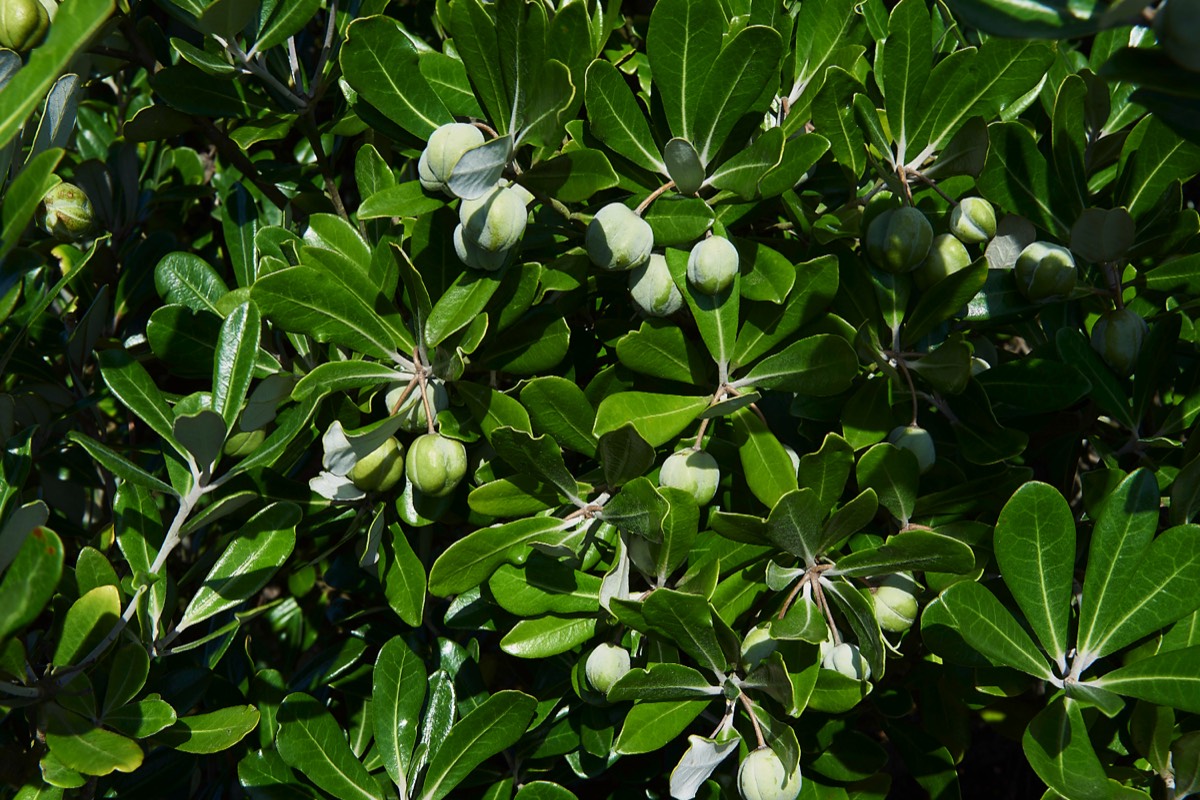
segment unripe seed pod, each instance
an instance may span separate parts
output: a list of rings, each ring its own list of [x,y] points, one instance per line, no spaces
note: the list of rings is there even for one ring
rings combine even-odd
[[[63,182],[55,186],[42,198],[40,222],[42,229],[55,238],[65,241],[74,241],[86,237],[92,229],[94,218],[93,209],[89,199],[84,191],[75,185]]]
[[[1158,40],[1170,58],[1183,68],[1194,71],[1200,71],[1200,0],[1169,0],[1155,14],[1155,28]]]
[[[738,770],[738,788],[743,800],[796,800],[799,796],[802,783],[802,777],[799,769],[789,775],[780,757],[768,745],[751,751],[742,762]]]
[[[499,270],[507,263],[511,250],[503,250],[495,252],[490,252],[480,247],[464,235],[464,225],[460,224],[455,227],[453,234],[453,241],[456,253],[461,261],[468,266],[473,268],[491,272]]]
[[[659,485],[665,487],[676,488],[692,495],[700,506],[708,504],[715,496],[720,479],[720,472],[716,460],[709,454],[702,450],[686,449],[675,453],[666,459],[660,470]]]
[[[890,273],[904,273],[912,271],[924,260],[929,251],[933,237],[932,226],[920,210],[907,206],[901,208],[884,211],[872,220],[868,228],[865,246],[869,257],[876,266]]]
[[[663,317],[668,316],[679,310],[683,304],[683,298],[673,280],[665,257],[659,254],[652,254],[648,261],[630,271],[629,286],[635,305],[647,316]]]
[[[1103,313],[1093,326],[1091,337],[1091,346],[1117,374],[1127,376],[1133,372],[1148,329],[1146,322],[1137,314],[1127,309],[1115,309]]]
[[[916,425],[895,427],[889,434],[888,442],[899,448],[910,451],[916,458],[919,471],[922,475],[933,466],[936,460],[936,449],[931,436],[928,431]]]
[[[509,187],[498,187],[474,200],[463,200],[459,210],[460,221],[463,227],[462,238],[484,250],[493,253],[509,250],[519,242],[525,230],[528,214],[521,192]]]
[[[410,446],[405,472],[410,483],[423,494],[432,497],[441,497],[450,494],[464,478],[467,470],[467,458],[465,448],[461,442],[436,434],[426,434],[416,438]]]
[[[732,283],[739,269],[739,256],[735,247],[726,237],[712,236],[697,243],[692,249],[689,255],[687,270],[688,281],[699,291],[709,295],[717,295],[725,291]]]
[[[20,53],[24,53],[41,43],[49,28],[50,20],[46,10],[38,0],[0,0],[0,46]]]
[[[585,673],[588,683],[598,692],[606,694],[616,682],[630,670],[630,653],[622,647],[609,643],[603,643],[596,647],[589,655],[585,664]]]
[[[1074,289],[1077,281],[1077,270],[1072,253],[1066,248],[1055,244],[1039,241],[1026,246],[1018,256],[1014,269],[1018,288],[1026,298],[1033,302],[1042,303],[1067,299]]]
[[[949,234],[942,234],[933,239],[928,256],[913,274],[916,283],[921,290],[926,290],[950,275],[968,266],[971,262],[971,257],[963,243],[957,238]]]
[[[391,383],[385,396],[385,403],[388,410],[401,419],[400,429],[409,432],[417,432],[428,431],[426,413],[419,386],[414,386],[402,404],[397,408],[397,403],[409,384],[408,380]],[[430,377],[427,381],[427,392],[435,418],[437,414],[449,407],[449,398],[444,381]]]
[[[654,242],[653,233],[648,223],[621,203],[610,203],[599,210],[589,224],[585,238],[586,250],[593,264],[603,269],[615,271],[630,270],[646,262],[649,258]]]
[[[405,468],[402,446],[395,437],[389,437],[375,450],[358,461],[347,476],[362,491],[388,491],[396,485],[404,474]]]
[[[909,629],[916,619],[918,608],[916,596],[919,587],[909,573],[897,573],[887,576],[874,590],[874,603],[875,615],[882,629],[894,633],[900,633]]]
[[[870,667],[861,654],[858,646],[847,642],[829,647],[822,660],[822,667],[838,672],[847,677],[857,680],[869,680],[871,675]]]
[[[951,211],[949,229],[959,240],[967,244],[978,244],[991,240],[996,234],[997,222],[994,207],[986,200],[979,197],[968,197],[960,201]]]
[[[462,123],[451,123],[440,126],[430,136],[427,144],[418,161],[418,176],[423,187],[430,191],[441,191],[451,195],[448,184],[452,171],[465,152],[484,143],[484,137],[481,131],[473,125]]]

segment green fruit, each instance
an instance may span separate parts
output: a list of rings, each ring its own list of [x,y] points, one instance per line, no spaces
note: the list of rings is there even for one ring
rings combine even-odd
[[[586,249],[589,257],[596,266],[606,270],[625,271],[641,265],[649,259],[654,242],[653,233],[648,223],[622,203],[611,203],[600,209],[589,224],[585,238]]]
[[[888,442],[913,454],[917,460],[919,472],[923,474],[933,467],[936,460],[936,449],[931,436],[928,431],[916,425],[895,427],[889,434]]]
[[[464,227],[460,224],[455,227],[452,237],[456,253],[461,261],[469,267],[486,271],[496,271],[500,269],[507,263],[511,250],[503,250],[496,252],[488,252],[464,236]]]
[[[851,643],[843,642],[843,643],[825,648],[821,668],[832,670],[855,680],[869,680],[871,675],[870,667],[862,656],[858,647]]]
[[[630,271],[629,288],[635,304],[647,316],[661,317],[670,316],[683,306],[683,297],[674,282],[664,256],[653,253],[646,262]]]
[[[1026,298],[1033,302],[1042,303],[1067,299],[1074,289],[1077,281],[1077,270],[1073,256],[1067,248],[1055,244],[1039,241],[1026,246],[1019,255],[1014,268],[1018,288]]]
[[[89,199],[84,191],[75,185],[63,182],[51,189],[42,199],[40,221],[42,229],[55,238],[65,241],[75,241],[87,236],[92,229],[94,218],[93,209]]]
[[[949,228],[952,234],[966,244],[979,244],[990,240],[995,236],[997,224],[994,207],[986,200],[979,197],[968,197],[960,201],[951,211]]]
[[[921,290],[926,290],[950,275],[968,266],[971,262],[971,257],[963,243],[953,235],[943,234],[933,238],[930,250],[926,258],[913,274],[916,283]]]
[[[436,434],[426,434],[416,438],[410,447],[405,471],[408,479],[422,494],[433,497],[440,497],[450,494],[462,480],[467,470],[467,460],[465,448],[461,442]]]
[[[606,694],[616,682],[630,670],[630,653],[619,645],[604,643],[596,647],[589,655],[585,664],[585,673],[588,683],[598,692]]]
[[[377,491],[388,491],[398,483],[405,471],[405,464],[402,446],[395,437],[390,437],[368,455],[358,460],[347,476],[359,489],[370,492]]]
[[[776,651],[778,643],[770,634],[770,630],[768,624],[761,624],[751,629],[743,640],[740,651],[741,657],[741,666],[744,672],[748,672],[752,670]]]
[[[451,194],[448,184],[452,171],[465,152],[484,143],[483,133],[473,125],[462,123],[451,123],[440,126],[430,136],[427,144],[418,161],[418,176],[423,187],[430,191],[440,191]]]
[[[678,489],[691,494],[700,506],[708,504],[715,496],[720,478],[719,468],[715,459],[704,450],[693,450],[689,448],[675,453],[667,458],[661,468],[659,480],[660,486]]]
[[[712,236],[696,244],[691,250],[688,261],[687,274],[688,281],[699,291],[709,295],[717,295],[725,291],[732,283],[739,269],[739,256],[735,247],[726,237]]]
[[[874,603],[875,615],[882,629],[894,633],[900,633],[909,629],[916,619],[918,608],[916,596],[919,587],[909,573],[897,573],[886,577],[874,590]]]
[[[1200,71],[1200,0],[1169,0],[1155,14],[1155,28],[1158,40],[1170,58],[1183,68],[1194,71]]]
[[[50,20],[46,10],[38,0],[0,0],[0,46],[13,50],[19,53],[24,53],[41,43],[49,28]]]
[[[932,226],[919,210],[908,206],[897,209],[888,209],[873,219],[869,225],[865,244],[867,253],[872,262],[881,269],[890,273],[905,273],[914,270],[927,257],[933,237]]]
[[[523,193],[515,188],[498,186],[476,199],[462,201],[459,212],[462,229],[461,237],[464,241],[490,253],[498,253],[509,250],[519,242],[525,232],[528,216]]]
[[[795,800],[800,794],[802,779],[799,769],[789,775],[780,757],[767,745],[751,751],[742,762],[738,770],[738,788],[743,800]]]
[[[1091,346],[1117,374],[1127,376],[1133,372],[1148,329],[1146,322],[1137,314],[1127,309],[1115,309],[1106,312],[1095,322],[1091,335]]]

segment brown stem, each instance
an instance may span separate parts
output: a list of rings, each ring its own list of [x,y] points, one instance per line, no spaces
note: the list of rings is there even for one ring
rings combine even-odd
[[[766,747],[767,743],[754,711],[753,705],[745,693],[740,693],[739,698],[750,718],[759,747]]]
[[[675,187],[675,182],[670,180],[662,185],[649,194],[635,209],[634,213],[640,217],[653,201],[670,189]]]
[[[777,619],[783,619],[786,615],[796,598],[806,585],[811,581],[812,573],[806,573],[798,583],[793,588],[789,594],[777,615]]]
[[[301,125],[307,138],[311,145],[324,181],[326,192],[339,216],[348,223],[352,223],[342,200],[337,186],[335,173],[323,147],[311,108],[302,119]]]
[[[905,361],[902,357],[897,357],[896,360],[900,368],[900,372],[904,377],[909,389],[911,399],[912,415],[911,426],[917,426],[919,408],[917,395],[910,371]]]
[[[918,170],[905,169],[906,175],[916,178],[934,190],[944,199],[952,205],[957,205],[957,202],[942,190],[936,181],[928,177]]]
[[[413,377],[409,382],[391,410],[389,414],[393,416],[398,413],[399,409],[408,398],[418,383],[418,379],[415,373]]]
[[[834,645],[840,645],[842,642],[840,635],[833,618],[832,613],[819,581],[820,580],[813,580],[814,594],[814,600],[825,616],[831,635]]]

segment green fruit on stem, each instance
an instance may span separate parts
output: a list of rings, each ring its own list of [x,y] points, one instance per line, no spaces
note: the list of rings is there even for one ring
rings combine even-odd
[[[1155,14],[1154,25],[1158,40],[1170,58],[1178,65],[1188,70],[1200,71],[1200,0],[1169,0]]]
[[[1136,313],[1124,308],[1111,310],[1103,313],[1093,326],[1091,337],[1091,346],[1116,373],[1125,377],[1133,372],[1148,330],[1146,322]]]
[[[630,272],[629,287],[635,305],[646,315],[657,317],[669,316],[679,310],[683,304],[683,297],[675,284],[664,256],[653,253],[647,261]]]
[[[63,182],[55,186],[43,197],[41,205],[40,224],[43,230],[55,238],[65,241],[75,241],[87,236],[92,229],[94,221],[93,209],[89,199],[85,192],[75,185]]]
[[[905,207],[884,211],[872,220],[868,228],[865,246],[868,256],[874,264],[884,271],[896,274],[910,272],[919,266],[929,252],[933,237],[932,226],[922,212],[912,207]]]
[[[464,235],[464,227],[460,224],[455,227],[452,237],[456,253],[461,261],[469,267],[491,272],[499,270],[507,263],[511,250],[503,250],[495,252],[484,250]]]
[[[934,238],[927,257],[913,274],[915,282],[921,290],[926,290],[950,275],[970,265],[971,257],[963,243],[953,235],[943,234]]]
[[[418,174],[420,182],[425,189],[451,194],[448,184],[452,171],[465,152],[484,143],[483,133],[473,125],[462,123],[451,123],[440,126],[430,136],[427,144],[418,161]]]
[[[425,406],[421,394],[419,386],[414,386],[401,404],[400,399],[409,385],[409,381],[399,381],[389,385],[385,398],[385,403],[389,412],[400,418],[400,429],[409,432],[422,432],[428,429]],[[428,397],[435,419],[439,413],[449,407],[449,397],[443,380],[429,377],[426,384]]]
[[[738,770],[738,788],[743,800],[796,800],[800,793],[802,782],[802,777],[799,769],[789,774],[781,759],[770,747],[764,746],[751,751],[741,763]]]
[[[694,450],[689,448],[675,453],[667,458],[660,469],[659,486],[674,488],[691,494],[700,506],[708,504],[715,496],[720,479],[720,472],[716,460],[704,450]]]
[[[951,233],[965,244],[979,244],[989,241],[995,236],[997,225],[994,207],[985,199],[978,197],[968,197],[960,201],[951,211],[949,227]]]
[[[399,482],[405,471],[405,463],[402,446],[395,437],[389,437],[380,446],[357,462],[348,475],[355,486],[364,491],[388,491]]]
[[[630,653],[622,647],[609,643],[603,643],[596,647],[589,655],[585,663],[585,673],[588,683],[598,692],[606,694],[616,682],[630,670]]]
[[[690,251],[687,268],[687,276],[689,283],[702,293],[709,295],[717,295],[729,288],[738,272],[739,266],[739,256],[735,247],[727,238],[720,236],[712,236],[696,244]]]
[[[586,250],[590,259],[598,268],[614,271],[626,271],[641,265],[649,259],[654,242],[653,233],[648,223],[622,203],[610,203],[599,210],[589,224],[585,237]]]
[[[0,0],[0,46],[20,53],[24,53],[41,43],[49,29],[50,21],[47,11],[38,0]]]
[[[436,434],[426,434],[416,438],[410,446],[405,472],[409,480],[422,494],[433,497],[441,497],[450,494],[464,478],[467,470],[467,458],[465,448],[461,442]]]
[[[1035,303],[1043,303],[1067,299],[1074,289],[1078,278],[1076,265],[1071,251],[1059,245],[1039,241],[1026,246],[1017,257],[1014,270],[1018,288],[1026,298]]]
[[[509,250],[519,242],[525,232],[528,216],[523,193],[515,188],[498,186],[476,199],[462,201],[459,211],[463,240],[491,254]]]
[[[889,434],[888,442],[895,446],[910,452],[916,457],[919,472],[923,474],[932,468],[936,460],[936,449],[931,436],[928,431],[916,425],[895,427]]]
[[[914,623],[918,610],[917,598],[918,586],[909,573],[897,573],[888,576],[873,590],[875,615],[882,629],[894,633],[901,633],[908,630]]]
[[[862,656],[858,646],[847,642],[831,646],[825,651],[822,660],[822,668],[832,670],[855,680],[869,680],[871,675],[870,667]]]

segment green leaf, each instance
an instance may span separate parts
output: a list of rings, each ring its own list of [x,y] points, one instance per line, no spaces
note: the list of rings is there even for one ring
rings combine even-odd
[[[989,126],[990,147],[984,170],[977,182],[982,195],[996,204],[1020,214],[1057,239],[1067,240],[1070,230],[1070,221],[1060,215],[1068,205],[1063,201],[1057,180],[1052,180],[1045,158],[1040,152],[1032,133],[1019,122],[1000,122]]]
[[[684,134],[694,143],[702,164],[707,165],[725,143],[735,125],[746,114],[755,110],[756,101],[762,100],[764,86],[774,86],[778,79],[782,43],[778,32],[767,26],[753,25],[743,29],[726,42],[711,65],[705,65],[707,76],[695,105],[695,117],[691,133]],[[692,102],[688,97],[685,107]]]
[[[1065,38],[1093,33],[1101,27],[1102,17],[1067,11],[1060,0],[953,0],[950,5],[954,11],[970,24],[998,36],[1029,38]]]
[[[812,320],[825,311],[836,295],[839,284],[838,261],[835,256],[828,255],[795,265],[794,285],[782,306],[773,304],[747,303],[742,326],[737,338],[732,366],[740,366],[750,363],[787,339],[804,324]],[[745,275],[740,283],[743,297],[751,299],[755,281],[751,275]]]
[[[357,217],[362,220],[385,218],[416,218],[445,206],[445,199],[431,195],[425,191],[419,182],[415,180],[384,188],[365,197],[357,211]]]
[[[598,600],[602,582],[600,577],[573,569],[567,564],[539,554],[534,554],[524,568],[502,565],[490,578],[488,586],[497,603],[508,612],[525,618],[545,614],[574,614],[595,613],[598,609]]]
[[[0,643],[23,628],[37,617],[53,593],[61,576],[64,558],[62,543],[56,533],[45,527],[37,527],[28,534],[0,583]]]
[[[617,340],[616,352],[622,364],[633,370],[650,376],[692,385],[702,385],[713,382],[711,360],[686,336],[679,326],[660,320],[645,320],[640,327]]]
[[[654,79],[655,88],[661,99],[672,135],[697,142],[696,133],[706,121],[701,119],[701,106],[708,89],[706,80],[721,51],[724,16],[718,0],[660,0],[653,8],[646,37],[646,49]]]
[[[228,430],[232,430],[248,392],[258,355],[261,320],[258,308],[248,300],[232,311],[223,322],[217,343],[213,369],[213,410],[222,416]]]
[[[193,597],[177,627],[181,631],[227,609],[234,607],[257,593],[286,561],[295,546],[296,526],[301,516],[299,507],[289,502],[269,504],[256,514],[238,530],[238,535],[228,546],[210,570],[201,587]]]
[[[682,663],[650,663],[646,669],[635,668],[626,673],[610,689],[605,698],[610,702],[619,702],[629,700],[661,701],[668,700],[686,700],[709,697],[720,693],[720,687],[714,685],[697,670]]]
[[[519,658],[542,659],[566,653],[591,639],[595,634],[597,621],[594,617],[578,618],[564,618],[547,615],[531,619],[520,620],[505,633],[500,642],[500,647],[505,653]]]
[[[892,9],[888,24],[888,35],[883,43],[881,63],[877,65],[877,77],[882,76],[881,88],[886,101],[887,114],[892,135],[896,141],[897,163],[906,163],[910,140],[914,139],[923,118],[931,109],[920,102],[921,94],[928,84],[931,68],[929,43],[932,37],[929,9],[923,0],[903,0]]]
[[[455,387],[473,416],[479,424],[485,437],[489,438],[497,428],[505,426],[532,433],[532,427],[528,413],[518,401],[496,390],[463,381],[455,383]]]
[[[620,392],[604,398],[598,407],[593,432],[598,438],[627,424],[631,424],[640,436],[653,447],[659,447],[676,438],[687,428],[708,405],[708,399],[703,397],[684,397],[641,392]]]
[[[652,592],[643,603],[642,610],[649,625],[706,668],[718,676],[723,676],[729,667],[717,636],[713,621],[715,613],[705,598],[695,595],[668,589],[660,588]]]
[[[561,449],[551,437],[543,435],[535,437],[528,433],[509,427],[502,427],[493,431],[491,441],[499,457],[503,459],[520,474],[537,476],[559,488],[570,501],[577,502],[578,485],[566,467]]]
[[[104,776],[116,771],[131,774],[142,766],[144,755],[137,743],[121,735],[96,727],[93,723],[74,713],[60,708],[52,710],[46,729],[45,740],[50,750],[66,767],[86,775]]]
[[[133,699],[144,686],[149,673],[149,657],[144,647],[139,643],[127,643],[119,646],[114,654],[110,665],[109,682],[106,688],[102,709],[105,713],[124,705]]]
[[[94,648],[101,643],[118,622],[121,614],[120,590],[115,586],[107,585],[95,588],[78,598],[67,611],[60,636],[55,647],[52,662],[57,668],[78,663],[88,656]]]
[[[627,755],[654,752],[674,740],[711,704],[709,698],[700,700],[656,701],[639,702],[629,711],[613,748],[615,752]]]
[[[849,388],[858,371],[858,359],[853,347],[843,337],[832,334],[817,334],[796,341],[778,353],[757,363],[747,373],[732,384],[736,388],[748,386],[798,392],[810,396],[827,396],[839,394]]]
[[[509,132],[512,108],[512,101],[502,68],[496,21],[480,0],[463,0],[451,6],[451,28],[455,43],[479,102],[496,129],[502,134]]]
[[[993,366],[976,376],[976,381],[984,388],[998,416],[1021,416],[1045,413],[1067,408],[1089,393],[1092,385],[1080,372],[1069,365],[1058,361],[1030,356]]]
[[[870,667],[873,679],[879,680],[883,678],[886,666],[885,661],[885,650],[880,627],[875,614],[873,602],[860,590],[844,580],[833,580],[826,587],[826,596],[841,613],[853,631],[862,655]]]
[[[295,401],[315,400],[336,392],[365,387],[378,387],[389,383],[407,380],[411,375],[372,361],[332,361],[319,364],[299,381],[292,390],[291,396]]]
[[[829,433],[825,437],[819,449],[801,456],[797,470],[799,483],[815,491],[826,513],[830,512],[843,493],[846,482],[854,467],[853,449],[845,439],[835,433]]]
[[[398,635],[382,645],[372,673],[371,716],[376,745],[388,774],[398,787],[405,788],[414,745],[416,741],[418,721],[428,685],[424,663]]]
[[[971,299],[982,289],[988,274],[988,265],[986,259],[980,258],[971,265],[952,274],[939,281],[927,291],[923,292],[915,307],[906,322],[903,331],[903,340],[907,343],[915,342],[925,336],[939,324],[950,319],[963,309]]]
[[[669,510],[669,503],[647,477],[639,477],[625,484],[619,493],[606,504],[601,515],[602,519],[619,529],[636,535],[655,543],[662,539],[662,524]]]
[[[220,455],[227,431],[226,424],[216,412],[205,409],[194,415],[181,415],[176,418],[173,429],[175,439],[192,457],[201,471],[210,470]]]
[[[1200,170],[1200,145],[1182,140],[1159,119],[1151,115],[1142,120],[1129,135],[1122,150],[1118,197],[1135,221],[1143,221],[1155,211],[1165,190],[1176,180],[1186,180]]]
[[[437,300],[424,323],[426,347],[432,347],[440,344],[447,338],[468,325],[482,313],[500,286],[500,279],[495,275],[474,270],[465,270],[456,276],[454,280]]]
[[[759,184],[769,171],[781,163],[783,156],[785,140],[782,128],[772,128],[759,135],[751,145],[727,160],[712,172],[706,183],[716,188],[733,192],[746,201],[759,197]]]
[[[175,252],[162,257],[154,271],[155,285],[160,295],[167,303],[179,304],[196,311],[207,311],[222,317],[217,304],[229,291],[224,281],[213,267],[198,256],[184,252]]]
[[[648,171],[666,174],[666,166],[659,153],[649,126],[643,113],[621,74],[611,63],[598,59],[589,66],[586,74],[585,97],[590,131],[613,151]]]
[[[824,515],[818,495],[810,488],[805,487],[788,493],[775,502],[768,518],[766,537],[780,549],[802,558],[807,566],[815,566],[817,562],[820,527]]]
[[[1069,626],[1075,552],[1075,523],[1067,502],[1055,488],[1043,483],[1027,483],[1019,489],[1005,505],[997,522],[994,537],[994,548],[1002,576],[1041,644],[1052,659],[1065,671]]]
[[[606,433],[600,436],[596,455],[603,468],[605,479],[611,486],[619,487],[646,473],[653,464],[655,456],[654,448],[641,437],[632,424],[627,424],[617,429]]]
[[[1038,776],[1057,792],[1072,800],[1104,800],[1113,796],[1104,770],[1094,748],[1089,740],[1087,728],[1078,704],[1064,697],[1059,697],[1031,720],[1022,740],[1022,747],[1029,762]]]
[[[45,194],[52,187],[54,171],[63,155],[62,149],[55,148],[46,151],[31,159],[8,186],[3,195],[3,204],[0,208],[0,259],[4,258],[17,244],[28,226]],[[0,97],[0,114],[4,113],[4,105],[2,101],[12,97],[11,91],[5,91]],[[1,117],[0,125],[4,125]]]
[[[763,421],[749,409],[743,408],[734,413],[731,417],[737,437],[738,450],[743,474],[753,495],[768,508],[774,508],[781,497],[798,488],[796,473],[787,451]]]
[[[292,693],[284,699],[278,710],[279,730],[275,746],[283,759],[324,791],[343,800],[384,800],[385,796],[380,787],[354,755],[339,724],[322,704],[310,696],[302,693]]]
[[[920,530],[908,530],[890,537],[885,544],[873,548],[857,550],[837,560],[834,572],[851,577],[889,574],[901,571],[932,571],[962,574],[970,572],[975,566],[975,560],[971,548],[960,540],[935,532]]]
[[[143,739],[162,732],[176,723],[177,717],[175,710],[165,701],[153,697],[134,703],[128,704],[104,714],[102,722],[122,734],[137,739]]]
[[[596,455],[597,438],[592,432],[595,413],[583,392],[574,382],[555,376],[543,376],[530,380],[521,390],[521,400],[525,407],[530,410],[532,424],[539,433],[551,435],[563,447],[592,457]]]
[[[394,557],[387,568],[384,580],[385,594],[391,607],[404,622],[414,627],[418,626],[423,617],[427,585],[427,578],[424,565],[409,543],[407,537],[398,523],[393,523],[388,527],[392,535],[391,542]]]
[[[1200,660],[1200,645],[1158,654],[1139,660],[1109,672],[1097,680],[1089,683],[1119,694],[1159,705],[1194,713],[1200,708],[1200,671],[1196,668]]]
[[[454,121],[453,116],[419,70],[417,53],[412,43],[394,21],[382,16],[374,16],[355,20],[346,30],[346,39],[340,51],[340,64],[347,81],[364,99],[405,130],[425,140],[439,126]]]
[[[606,155],[601,150],[582,148],[562,153],[552,158],[539,162],[521,174],[518,182],[531,191],[544,196],[552,197],[564,203],[575,203],[585,201],[597,193],[618,186],[619,179]]]
[[[147,424],[151,429],[168,442],[174,442],[173,429],[173,415],[164,397],[145,368],[126,351],[122,349],[102,350],[98,356],[102,376],[105,383],[117,398]]]
[[[227,749],[236,744],[257,727],[260,717],[258,709],[251,705],[229,707],[206,713],[179,718],[172,727],[162,734],[161,738],[173,748],[183,752],[202,754],[216,753]]]
[[[533,517],[503,524],[495,527],[479,529],[456,541],[438,557],[429,573],[429,592],[442,597],[462,593],[483,583],[503,563],[519,565],[528,557],[531,543],[564,529],[562,520],[550,517]]]
[[[172,495],[179,494],[171,486],[152,476],[145,471],[106,446],[92,440],[76,431],[71,431],[68,435],[68,439],[84,448],[93,459],[118,478],[157,491]]]
[[[739,279],[736,275],[730,287],[718,295],[708,295],[698,290],[687,278],[688,252],[669,248],[666,252],[667,263],[674,281],[690,307],[701,335],[713,359],[719,365],[727,365],[731,362],[736,340],[740,298]],[[655,237],[656,243],[659,237],[656,231]]]
[[[489,697],[452,727],[435,756],[431,758],[420,797],[423,800],[439,800],[446,796],[482,762],[517,742],[534,716],[537,703],[534,698],[521,692],[507,690],[498,692]]]
[[[915,456],[907,450],[884,443],[873,446],[861,456],[856,467],[857,482],[860,487],[874,489],[880,503],[904,524],[911,518],[915,504],[919,482],[919,474]]]

